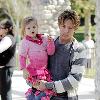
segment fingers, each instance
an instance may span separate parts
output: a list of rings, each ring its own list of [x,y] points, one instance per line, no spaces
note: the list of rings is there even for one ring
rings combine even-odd
[[[54,39],[50,36],[52,35],[48,35],[48,40],[49,42],[53,40]]]
[[[40,82],[36,81],[37,82],[34,82],[32,86],[38,90],[39,90],[39,88]]]

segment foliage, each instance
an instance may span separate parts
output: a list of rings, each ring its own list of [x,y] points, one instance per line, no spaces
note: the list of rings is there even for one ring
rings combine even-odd
[[[80,26],[76,32],[75,32],[74,36],[78,41],[82,41],[84,38],[84,26]],[[95,41],[95,26],[91,26],[91,35],[93,40]]]
[[[95,11],[95,0],[70,0],[72,9],[76,10],[80,15],[84,17],[85,14],[84,14],[86,10],[90,10],[90,11],[93,15]]]
[[[84,77],[89,78],[95,78],[96,71],[94,67],[92,68],[85,68]]]
[[[84,31],[84,27],[86,26],[80,26],[76,31],[76,33],[83,33]],[[95,26],[91,26],[91,29],[92,33],[95,33]]]
[[[77,40],[81,42],[84,38],[84,34],[82,33],[75,33],[74,36]]]
[[[6,9],[7,9],[8,13],[15,25],[15,28],[17,24],[17,26],[20,25],[20,23],[24,16],[25,18],[26,15],[30,15],[31,13],[31,9],[29,5],[29,0],[0,0],[0,4],[1,8]],[[1,12],[0,14],[1,16]]]
[[[0,20],[4,19],[5,18],[11,19],[10,18],[10,17],[7,10],[8,9],[0,8]]]

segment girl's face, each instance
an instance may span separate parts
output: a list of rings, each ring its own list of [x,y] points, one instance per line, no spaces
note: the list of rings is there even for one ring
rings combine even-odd
[[[65,24],[61,24],[59,25],[60,33],[60,38],[63,40],[67,41],[71,41],[73,37],[75,29],[74,30],[74,26],[71,20],[67,20],[63,23]]]
[[[37,24],[33,22],[35,21],[32,21],[26,25],[25,28],[25,34],[32,37],[33,38],[35,38],[37,33],[38,33],[38,26],[36,25]]]
[[[7,31],[7,29],[6,29],[2,26],[0,26],[0,39],[4,37],[6,35]]]

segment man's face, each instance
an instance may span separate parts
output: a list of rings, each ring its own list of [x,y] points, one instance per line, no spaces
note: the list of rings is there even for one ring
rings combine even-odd
[[[74,32],[75,31],[74,26],[71,20],[67,20],[63,23],[65,24],[61,24],[59,25],[60,33],[60,37],[65,40],[69,40],[69,41],[73,38]]]
[[[25,30],[25,34],[34,38],[35,36],[36,38],[36,34],[38,33],[38,26],[33,22],[35,21],[31,21],[30,23],[26,25]]]

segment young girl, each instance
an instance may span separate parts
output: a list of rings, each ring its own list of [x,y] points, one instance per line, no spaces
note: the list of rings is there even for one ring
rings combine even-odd
[[[0,90],[1,100],[12,100],[11,85],[11,80],[13,72],[13,68],[15,67],[15,58],[14,54],[15,55],[16,39],[14,37],[13,29],[13,25],[12,21],[8,19],[5,19],[1,21],[0,24]]]
[[[55,51],[54,41],[53,40],[50,36],[47,39],[43,34],[39,34],[38,31],[38,27],[37,20],[35,18],[31,17],[28,17],[24,19],[22,25],[22,34],[23,38],[20,46],[20,52],[19,56],[20,62],[20,67],[24,72],[28,73],[28,76],[26,76],[26,80],[34,86],[35,85],[37,85],[37,80],[40,80],[51,81],[51,78],[47,69],[48,55],[53,55]],[[46,89],[45,93],[37,90],[34,88],[33,87],[31,91],[30,88],[26,94],[27,100],[49,100],[49,97],[46,95],[49,95],[50,91],[47,91]],[[27,60],[26,62],[27,58],[29,61],[28,65],[27,63],[26,65]]]

